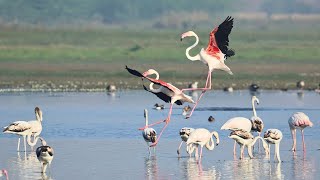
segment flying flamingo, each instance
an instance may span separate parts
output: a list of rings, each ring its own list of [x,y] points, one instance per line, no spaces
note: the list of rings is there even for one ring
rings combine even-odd
[[[1,170],[0,171],[0,177],[4,177],[2,176],[6,177],[6,180],[9,180],[8,174],[7,170],[3,169]]]
[[[46,141],[43,138],[39,137],[41,141],[42,145],[36,149],[36,153],[37,157],[41,164],[41,173],[45,173],[48,165],[50,166],[52,159],[53,161],[54,153],[53,148],[47,145]]]
[[[149,142],[155,143],[153,142],[155,142],[157,138],[157,134],[155,130],[153,128],[145,128],[142,133],[142,135],[148,146],[149,154],[149,156],[151,152],[150,151]],[[147,127],[148,127],[148,113],[147,109],[144,109],[145,125]],[[155,151],[155,146],[154,148],[154,153]]]
[[[292,137],[293,141],[292,151],[296,151],[296,129],[300,129],[301,131],[302,137],[303,151],[307,150],[306,149],[304,139],[304,128],[309,127],[307,126],[312,127],[313,125],[313,124],[310,120],[308,116],[302,112],[296,112],[290,117],[288,121],[291,132]]]
[[[192,56],[188,53],[191,49],[198,45],[199,42],[199,38],[195,32],[191,31],[186,32],[181,35],[181,40],[186,37],[194,36],[196,38],[196,42],[191,46],[186,49],[186,55],[189,60],[193,61],[197,61],[197,60],[201,61],[209,67],[205,88],[192,88],[184,89],[181,91],[190,90],[203,90],[201,94],[191,112],[186,118],[190,118],[193,112],[199,101],[203,95],[206,91],[211,89],[211,74],[214,69],[219,69],[227,72],[232,75],[233,74],[229,67],[224,64],[225,59],[234,55],[236,55],[234,51],[228,48],[229,44],[229,39],[228,37],[233,27],[233,17],[228,16],[219,26],[213,29],[210,33],[209,38],[209,42],[207,47],[204,51],[203,47],[198,55]]]
[[[229,138],[234,139],[240,146],[241,151],[240,154],[240,159],[243,159],[244,155],[244,148],[247,147],[248,149],[248,154],[251,159],[253,158],[252,152],[252,148],[258,139],[261,139],[262,143],[263,141],[263,146],[265,150],[265,153],[268,154],[269,152],[267,143],[263,140],[263,138],[259,136],[253,137],[253,135],[249,132],[242,130],[235,130],[230,133]]]
[[[180,149],[183,143],[183,142],[187,142],[188,139],[190,135],[194,130],[194,128],[184,127],[180,129],[179,133],[182,141],[181,142],[178,148],[177,153],[179,157],[180,155]],[[190,156],[191,158],[191,154],[189,154]]]
[[[35,137],[39,135],[41,133],[42,129],[42,124],[41,126],[42,118],[42,111],[39,109],[41,108],[36,107],[35,110],[36,120],[30,121],[16,121],[12,123],[8,126],[4,127],[4,128],[3,132],[6,133],[16,134],[24,137],[24,148],[26,152],[26,136],[31,135],[32,135]],[[18,142],[17,151],[21,150],[20,149],[20,139],[19,137]]]
[[[275,144],[275,154],[274,158],[277,159],[278,162],[281,162],[280,157],[279,149],[280,147],[280,141],[281,141],[283,136],[281,131],[277,129],[267,129],[265,133],[264,134],[264,138],[269,144],[269,152],[270,150],[270,144]],[[269,155],[269,161],[270,159],[270,153]]]
[[[210,132],[206,129],[202,128],[197,128],[199,129],[195,129],[190,135],[186,143],[187,143],[187,152],[191,155],[194,150],[196,146],[197,149],[199,144],[201,148],[200,151],[200,157],[199,162],[201,162],[203,146],[207,146],[205,147],[209,150],[213,150],[215,145],[212,137],[213,135],[216,139],[216,146],[218,146],[219,142],[219,136],[217,132],[216,131]],[[196,156],[197,158],[197,153]],[[211,142],[211,146],[210,144]]]
[[[185,102],[194,103],[194,102],[191,97],[183,93],[181,90],[169,83],[159,80],[159,73],[153,69],[150,69],[142,74],[139,72],[135,70],[131,69],[126,66],[126,68],[130,74],[134,75],[143,79],[147,79],[151,82],[149,86],[150,90],[149,90],[144,86],[143,86],[145,90],[154,94],[159,98],[165,102],[170,103],[170,106],[168,115],[166,120],[157,122],[144,127],[138,130],[142,130],[146,128],[165,121],[165,125],[161,131],[156,141],[150,145],[151,147],[156,146],[163,132],[166,128],[170,121],[170,116],[171,118],[173,104],[181,105]],[[148,76],[154,74],[156,75],[156,79],[155,79],[148,77]],[[157,89],[156,89],[152,86],[155,84],[161,86]]]

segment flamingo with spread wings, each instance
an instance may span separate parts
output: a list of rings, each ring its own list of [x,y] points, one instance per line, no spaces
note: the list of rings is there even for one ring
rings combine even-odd
[[[131,74],[135,76],[140,77],[143,79],[146,79],[150,81],[149,89],[143,85],[143,86],[145,90],[154,94],[159,98],[165,102],[170,103],[169,113],[166,120],[159,121],[139,129],[139,130],[143,130],[146,128],[165,121],[165,125],[161,131],[156,141],[149,146],[151,147],[156,146],[163,132],[166,128],[170,121],[172,110],[173,104],[181,105],[185,102],[194,103],[194,102],[191,97],[185,94],[179,89],[171,84],[161,80],[159,80],[159,73],[153,69],[150,69],[142,74],[139,72],[133,69],[131,69],[126,66],[127,71]],[[153,74],[157,75],[156,76],[155,80],[154,78],[147,77]],[[155,84],[161,87],[157,88],[159,89],[156,89],[152,86]]]
[[[189,60],[193,61],[197,61],[197,60],[201,61],[208,66],[209,69],[205,86],[204,88],[194,88],[182,89],[182,91],[192,90],[203,90],[201,94],[191,112],[186,118],[190,118],[193,112],[199,101],[203,95],[206,91],[211,89],[211,74],[214,69],[219,69],[227,72],[232,75],[233,74],[229,67],[224,64],[225,59],[236,54],[233,50],[228,48],[229,44],[229,39],[228,37],[233,27],[233,21],[234,19],[229,15],[219,26],[215,28],[210,32],[208,45],[206,49],[202,48],[199,54],[192,56],[188,52],[193,48],[199,44],[199,38],[195,32],[191,31],[186,32],[181,35],[181,40],[186,37],[194,36],[196,38],[196,42],[191,46],[186,49],[186,55]]]

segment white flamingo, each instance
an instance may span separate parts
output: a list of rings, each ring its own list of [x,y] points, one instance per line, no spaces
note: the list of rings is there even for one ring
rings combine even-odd
[[[263,132],[264,124],[261,118],[257,116],[256,110],[255,107],[255,102],[256,102],[258,106],[259,104],[259,100],[256,96],[252,96],[252,102],[253,116],[251,118],[252,126],[251,131],[256,132],[257,132],[260,137],[261,135],[262,130]],[[260,148],[260,140],[258,143],[258,148]]]
[[[253,135],[249,132],[242,130],[234,130],[236,131],[232,131],[228,137],[235,140],[240,146],[240,159],[243,159],[244,157],[244,149],[246,146],[248,150],[248,154],[250,158],[253,158],[252,149],[252,148],[258,139],[261,139],[262,143],[263,141],[263,146],[266,154],[270,153],[269,152],[268,146],[266,142],[264,141],[262,137],[259,136],[253,137]]]
[[[41,141],[42,145],[36,149],[36,153],[37,157],[41,164],[41,173],[45,173],[48,165],[50,166],[50,165],[52,161],[54,156],[54,152],[52,147],[48,146],[46,142],[43,138],[39,137]]]
[[[170,121],[172,110],[173,104],[181,105],[185,102],[194,103],[194,102],[191,97],[183,93],[181,90],[169,83],[159,80],[159,73],[153,69],[150,69],[142,74],[139,72],[135,70],[131,69],[126,66],[127,71],[131,74],[138,77],[149,80],[151,82],[149,86],[150,90],[148,90],[143,84],[143,86],[145,90],[154,94],[159,98],[165,102],[170,103],[170,106],[168,115],[166,120],[157,122],[149,125],[142,128],[139,128],[139,130],[142,130],[148,127],[164,122],[166,123],[164,127],[162,129],[156,141],[149,146],[156,146],[163,132],[166,128]],[[153,74],[157,75],[156,76],[156,80],[147,76],[149,76]],[[152,86],[155,84],[161,86],[157,89],[156,89]]]
[[[42,129],[42,124],[41,126],[42,118],[42,113],[40,109],[40,108],[37,107],[35,108],[36,120],[30,121],[16,121],[5,127],[4,128],[3,133],[9,133],[18,135],[23,136],[24,140],[24,149],[26,152],[26,136],[31,135],[32,135],[35,137],[39,135],[41,133]],[[18,152],[20,149],[20,138],[19,136],[17,150]]]
[[[211,74],[214,69],[219,69],[227,72],[232,75],[233,74],[228,66],[226,66],[224,62],[226,58],[235,55],[234,51],[228,48],[229,44],[229,39],[228,37],[233,27],[233,17],[228,16],[219,26],[213,29],[210,33],[209,38],[209,42],[207,47],[204,51],[203,47],[198,55],[192,56],[188,53],[191,49],[198,45],[199,41],[199,38],[195,32],[191,31],[186,32],[181,35],[181,40],[186,37],[194,36],[196,38],[196,42],[191,46],[186,49],[186,55],[189,60],[194,61],[201,61],[209,67],[205,88],[193,88],[183,89],[183,91],[188,90],[203,90],[194,107],[190,114],[185,118],[190,118],[193,112],[199,101],[205,92],[206,91],[211,89]]]
[[[179,133],[182,141],[181,142],[178,148],[177,153],[179,157],[180,155],[180,150],[183,143],[183,142],[187,142],[188,139],[190,135],[194,130],[194,128],[186,127],[184,127],[180,129]],[[190,154],[189,154],[190,156],[192,155]]]
[[[280,141],[282,140],[283,136],[281,131],[277,129],[267,129],[264,134],[264,138],[269,144],[269,151],[270,149],[270,144],[274,144],[275,146],[275,154],[274,158],[276,161],[276,158],[278,162],[281,162],[279,150],[280,148]],[[269,155],[269,161],[270,159],[270,153]]]
[[[0,169],[0,177],[6,177],[6,180],[9,180],[8,173],[6,169],[2,169],[1,171]]]
[[[218,145],[220,140],[219,141],[219,136],[217,132],[216,131],[210,132],[206,129],[202,128],[197,128],[199,129],[195,129],[190,135],[186,143],[187,143],[187,150],[188,154],[192,154],[192,153],[200,144],[200,157],[199,161],[201,161],[202,157],[202,153],[203,147],[204,145],[209,150],[213,150],[215,146],[212,136],[214,136],[216,139],[216,145]],[[198,157],[197,154],[196,152],[196,157]],[[210,144],[211,142],[211,146]]]
[[[305,113],[301,112],[296,112],[289,118],[288,123],[290,128],[293,141],[292,151],[296,151],[296,129],[300,129],[301,131],[302,137],[303,151],[305,151],[306,150],[304,138],[304,128],[308,127],[312,127],[313,125],[309,118]]]
[[[142,131],[142,135],[148,146],[149,154],[150,155],[151,151],[150,153],[150,148],[149,144],[150,142],[152,143],[156,142],[157,136],[157,135],[156,131],[152,128],[146,128]],[[148,113],[147,109],[144,109],[145,125],[148,126]],[[155,146],[153,147],[154,149],[154,153],[155,151]]]

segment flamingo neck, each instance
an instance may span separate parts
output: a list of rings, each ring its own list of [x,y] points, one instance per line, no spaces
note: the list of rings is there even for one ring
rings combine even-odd
[[[148,113],[146,109],[144,113],[146,114],[144,114],[145,118],[145,125],[148,126]]]
[[[255,108],[255,101],[257,100],[253,99],[252,98],[252,103],[253,113],[254,117],[257,117],[257,114]]]
[[[40,137],[38,135],[36,138],[35,137],[33,142],[31,142],[31,135],[27,135],[27,142],[29,146],[35,146]]]
[[[198,45],[199,41],[199,37],[196,35],[198,34],[192,33],[192,37],[193,35],[196,39],[196,40],[194,44],[187,48],[185,53],[188,59],[192,61],[200,60],[200,55],[198,54],[194,56],[191,56],[189,53],[190,50],[194,48],[194,47]]]
[[[42,113],[41,112],[37,112],[36,115],[36,119],[40,122],[42,122]]]
[[[150,90],[155,93],[157,93],[161,92],[161,87],[157,89],[156,89],[153,87],[154,83],[150,83],[149,86]],[[157,71],[153,70],[152,69],[152,74],[155,74],[156,76],[156,80],[160,79],[159,78],[159,73]]]

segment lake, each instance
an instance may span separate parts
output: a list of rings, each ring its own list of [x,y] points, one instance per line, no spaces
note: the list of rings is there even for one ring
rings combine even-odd
[[[239,160],[239,147],[236,158],[233,154],[233,140],[227,138],[230,132],[219,129],[230,118],[240,116],[250,118],[252,114],[251,105],[251,95],[247,90],[236,91],[232,93],[220,91],[211,91],[206,93],[201,100],[198,107],[191,118],[187,120],[181,115],[183,106],[174,106],[171,121],[160,140],[155,153],[149,156],[147,146],[137,128],[144,126],[143,111],[146,107],[149,111],[149,123],[167,118],[169,104],[165,104],[165,110],[153,110],[154,103],[163,103],[155,96],[145,91],[134,90],[120,91],[112,95],[104,93],[0,93],[0,126],[3,127],[14,121],[35,119],[34,110],[36,106],[40,107],[43,113],[43,130],[41,135],[56,152],[51,166],[44,177],[40,172],[40,164],[34,153],[27,146],[28,152],[16,152],[18,136],[0,133],[0,169],[4,168],[8,170],[10,178],[14,180],[39,179],[84,179],[207,179],[317,179],[320,175],[320,142],[318,138],[320,121],[320,94],[309,91],[299,94],[295,91],[272,91],[262,90],[257,96],[261,102],[256,108],[258,116],[264,121],[265,129],[274,128],[281,130],[284,136],[280,145],[280,152],[282,163],[273,162],[274,149],[271,145],[271,161],[265,158],[264,154],[255,149],[254,158],[250,160],[246,152],[243,160]],[[204,128],[217,131],[220,136],[220,144],[212,151],[204,149],[201,167],[194,158],[190,158],[185,151],[185,145],[182,146],[182,157],[178,158],[176,151],[181,141],[178,131],[183,127]],[[314,127],[305,129],[306,153],[302,152],[301,135],[297,130],[297,151],[295,155],[290,151],[292,143],[288,120],[293,113],[300,111],[306,113],[314,123]],[[215,122],[209,124],[208,119],[210,115],[215,118]],[[160,124],[153,127],[159,132],[164,125]]]

